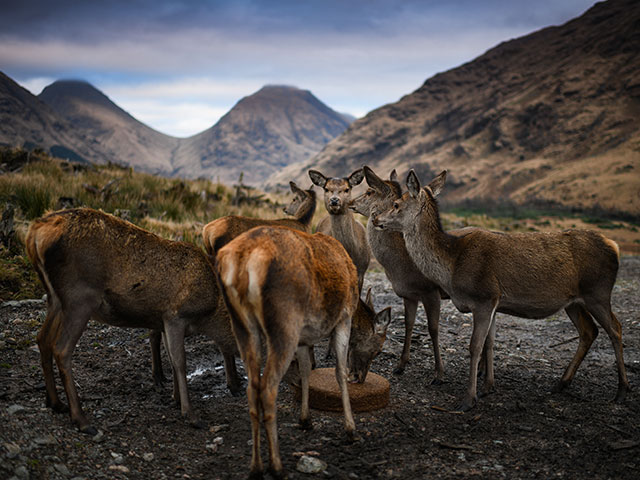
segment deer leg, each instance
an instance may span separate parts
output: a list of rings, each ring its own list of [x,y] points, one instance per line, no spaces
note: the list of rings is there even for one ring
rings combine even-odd
[[[401,374],[404,372],[406,365],[409,361],[410,355],[410,349],[413,329],[414,327],[418,304],[417,300],[403,298],[405,327],[405,335],[403,349],[398,366],[394,369],[393,373],[397,375]]]
[[[473,310],[473,330],[469,348],[470,352],[470,373],[468,389],[462,401],[456,410],[461,411],[469,411],[477,402],[477,378],[478,366],[484,345],[491,326],[491,320],[494,314],[498,302],[492,302],[492,304],[484,304],[478,307]]]
[[[172,375],[172,399],[176,407],[180,409],[180,402],[179,383],[177,379],[177,374],[172,361],[170,355],[169,356],[170,363]],[[161,338],[167,352],[170,352],[169,348],[166,335],[161,333]]]
[[[630,386],[627,378],[623,355],[622,334],[622,327],[615,314],[611,311],[610,302],[607,298],[607,302],[584,299],[586,300],[586,308],[607,333],[612,343],[615,354],[618,373],[618,389],[614,401],[621,404],[630,390]]]
[[[301,402],[300,423],[301,429],[308,430],[314,428],[310,419],[309,404],[309,377],[311,370],[311,361],[309,353],[309,348],[305,346],[300,346],[297,351],[297,361],[299,370],[301,386]]]
[[[577,370],[598,334],[598,330],[594,322],[592,317],[585,308],[577,304],[573,304],[566,307],[565,311],[578,331],[579,335],[579,342],[577,350],[561,378],[556,384],[552,390],[555,393],[560,392],[570,384]]]
[[[190,404],[188,393],[186,377],[186,362],[184,344],[184,325],[181,319],[175,318],[165,322],[164,331],[167,350],[169,354],[174,375],[174,393],[177,385],[178,393],[182,417],[187,418],[190,425],[199,428],[203,427],[197,415],[193,410]]]
[[[53,343],[56,331],[60,328],[59,323],[61,320],[61,312],[59,302],[53,303],[50,302],[46,318],[39,332],[37,337],[46,389],[46,405],[51,408],[56,412],[66,412],[70,409],[59,398],[56,388],[53,366]]]
[[[345,421],[345,430],[350,439],[355,439],[355,423],[353,418],[347,385],[347,358],[351,324],[350,317],[338,323],[333,332],[331,342],[336,353],[336,378],[341,392]]]
[[[235,361],[235,356],[233,352],[223,352],[223,357],[225,370],[226,380],[227,385],[233,397],[239,396],[241,391],[241,381],[238,374]]]
[[[260,383],[260,390],[259,394],[269,451],[269,472],[276,478],[284,478],[282,462],[279,451],[279,445],[277,429],[277,396],[279,384],[283,377],[294,356],[295,350],[274,350],[273,345],[269,345],[264,369]],[[301,425],[305,424],[305,409],[306,411],[306,421],[308,421],[308,378],[310,370],[310,360],[307,347],[301,347],[297,349],[299,354],[298,361],[300,368],[303,396],[304,400],[306,381],[307,399],[306,406],[303,400],[300,419]],[[285,340],[286,343],[296,345],[298,341],[290,342]]]
[[[484,385],[480,395],[482,397],[494,392],[495,390],[494,386],[495,382],[494,373],[494,364],[493,360],[494,356],[494,347],[496,326],[495,311],[491,319],[491,324],[482,351],[481,360],[481,364],[484,364]]]
[[[97,430],[89,422],[82,410],[72,371],[72,355],[78,340],[85,329],[91,315],[97,306],[97,302],[89,298],[83,298],[69,305],[68,312],[61,312],[59,317],[60,321],[56,322],[56,331],[51,333],[56,337],[53,346],[53,354],[55,358],[69,404],[71,420],[76,424],[81,432],[90,435],[97,435]]]
[[[441,300],[439,289],[434,289],[422,298],[422,302],[427,316],[429,334],[433,345],[435,369],[435,376],[430,384],[434,385],[440,385],[444,383],[444,369],[439,346],[439,324]]]
[[[160,346],[162,338],[162,332],[155,330],[150,330],[149,337],[151,353],[152,371],[152,378],[156,387],[161,387],[166,379],[164,375],[162,367]]]

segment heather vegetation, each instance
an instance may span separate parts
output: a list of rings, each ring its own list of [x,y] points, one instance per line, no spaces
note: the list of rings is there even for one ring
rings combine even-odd
[[[12,221],[4,220],[0,226],[0,301],[40,297],[44,292],[24,252],[23,241],[30,221],[49,211],[65,208],[83,206],[99,209],[126,219],[165,238],[186,241],[201,245],[201,229],[208,222],[221,216],[232,214],[264,218],[283,217],[282,207],[290,198],[290,192],[278,192],[268,195],[249,188],[219,184],[206,179],[184,180],[139,173],[131,169],[112,164],[98,165],[71,162],[51,157],[42,151],[36,150],[30,152],[22,149],[0,148],[0,213],[11,214]],[[608,236],[619,242],[626,253],[640,253],[640,233],[636,225],[604,216],[552,212],[545,210],[517,207],[494,209],[469,204],[463,208],[445,208],[442,218],[445,229],[458,228],[469,225],[507,231],[557,230],[567,228],[600,228]],[[327,212],[321,205],[317,210],[312,225],[316,225]],[[357,216],[360,221],[365,222],[363,217]]]
[[[233,214],[271,218],[282,216],[281,202],[286,200],[286,195],[278,194],[267,196],[201,179],[188,181],[144,174],[112,164],[101,166],[73,163],[50,157],[42,151],[28,152],[24,150],[3,148],[0,152],[0,212],[12,212],[12,221],[7,220],[0,242],[0,301],[39,297],[44,293],[24,253],[23,240],[30,221],[49,211],[64,208],[83,206],[99,209],[119,216],[166,238],[201,244],[201,229],[207,222],[224,215]]]

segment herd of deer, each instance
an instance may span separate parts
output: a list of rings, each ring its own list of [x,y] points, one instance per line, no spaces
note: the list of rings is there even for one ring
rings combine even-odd
[[[164,340],[173,372],[174,399],[191,424],[201,423],[190,404],[187,390],[184,337],[198,332],[212,338],[224,356],[227,385],[234,396],[242,390],[234,359],[239,353],[248,376],[247,394],[252,430],[251,476],[262,476],[263,469],[260,451],[260,423],[264,424],[269,451],[269,471],[278,478],[284,474],[278,446],[276,404],[278,385],[291,365],[297,365],[302,395],[300,422],[303,427],[310,427],[308,398],[309,376],[313,361],[312,345],[327,337],[336,359],[336,376],[342,396],[346,432],[350,437],[356,432],[347,389],[347,380],[363,382],[374,358],[381,350],[391,316],[389,307],[377,313],[360,295],[371,252],[383,268],[395,292],[404,301],[405,345],[395,373],[402,373],[409,359],[411,337],[419,301],[424,305],[433,346],[435,366],[434,384],[442,383],[444,375],[438,339],[440,300],[448,297],[460,311],[473,313],[469,387],[458,409],[465,412],[476,404],[478,368],[484,371],[483,395],[494,387],[493,354],[496,311],[527,318],[544,318],[564,308],[579,333],[579,347],[555,389],[567,387],[598,333],[596,322],[607,332],[614,347],[618,373],[617,401],[621,402],[630,388],[624,366],[620,324],[611,310],[610,299],[619,264],[619,251],[616,243],[595,232],[575,230],[556,233],[502,233],[473,228],[444,232],[435,198],[444,186],[446,171],[423,188],[413,170],[409,173],[404,194],[395,172],[385,181],[366,166],[345,178],[328,178],[314,170],[308,172],[313,183],[324,190],[324,202],[329,215],[321,220],[311,235],[311,222],[317,203],[314,189],[303,190],[290,183],[294,198],[285,211],[290,217],[273,221],[232,215],[214,220],[202,229],[206,253],[192,244],[166,240],[111,215],[85,208],[56,211],[33,222],[26,238],[26,250],[47,292],[48,313],[38,336],[48,406],[57,411],[70,411],[71,419],[84,434],[97,433],[81,409],[71,367],[73,351],[90,318],[115,326],[150,329],[153,379],[161,382],[160,342]],[[52,366],[55,358],[70,407],[58,399]],[[366,178],[368,189],[352,200],[352,189]],[[353,216],[354,211],[369,218],[366,229]]]

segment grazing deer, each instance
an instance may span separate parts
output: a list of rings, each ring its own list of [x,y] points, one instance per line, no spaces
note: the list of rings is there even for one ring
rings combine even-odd
[[[356,267],[358,276],[358,289],[362,290],[364,276],[368,268],[370,260],[370,252],[366,237],[366,231],[362,224],[355,220],[352,212],[348,207],[351,200],[351,192],[353,187],[359,185],[364,178],[362,169],[357,169],[349,177],[339,178],[328,178],[318,171],[310,169],[308,173],[313,183],[324,190],[324,203],[329,215],[322,218],[316,227],[316,231],[329,235],[337,239],[345,248]]]
[[[388,181],[380,179],[367,165],[363,169],[369,188],[362,194],[351,201],[350,208],[370,219],[366,228],[368,242],[374,256],[384,269],[395,293],[403,300],[404,308],[405,332],[403,351],[398,365],[394,371],[397,375],[403,373],[410,356],[411,339],[417,313],[418,303],[422,302],[427,316],[429,333],[433,344],[435,373],[432,384],[442,384],[444,376],[444,370],[439,349],[438,334],[441,296],[439,287],[424,276],[415,265],[408,253],[401,232],[376,229],[371,219],[391,207],[394,201],[403,195],[394,169]]]
[[[205,225],[202,234],[205,248],[210,255],[215,256],[218,250],[240,234],[254,227],[262,225],[279,225],[309,232],[311,228],[311,223],[316,207],[316,194],[314,189],[304,190],[299,188],[294,182],[290,182],[290,187],[295,196],[290,204],[284,208],[284,212],[292,217],[270,220],[241,216],[227,216],[219,218]]]
[[[579,332],[579,343],[577,351],[554,390],[559,391],[568,386],[598,333],[594,318],[609,335],[615,353],[618,373],[618,388],[615,400],[621,403],[630,389],[625,370],[620,324],[611,310],[610,299],[619,264],[619,250],[617,244],[596,232],[584,230],[568,230],[563,232],[503,233],[477,229],[461,237],[452,236],[442,229],[436,197],[444,186],[446,171],[438,176],[423,190],[413,169],[407,178],[408,192],[394,202],[392,208],[373,219],[376,228],[402,231],[408,252],[422,273],[448,293],[459,311],[473,313],[473,330],[470,345],[471,363],[468,389],[458,409],[464,411],[471,409],[477,401],[477,369],[484,346],[486,373],[483,394],[489,393],[494,387],[493,348],[495,333],[495,313],[500,312],[526,318],[545,318],[563,308]]]
[[[240,382],[236,370],[234,356],[237,350],[228,315],[220,294],[212,264],[203,251],[191,244],[166,240],[114,216],[86,208],[78,208],[51,213],[33,222],[26,237],[27,253],[47,292],[48,314],[37,336],[45,382],[47,405],[58,411],[68,410],[56,393],[52,357],[56,360],[69,404],[71,419],[83,433],[95,435],[96,431],[82,411],[72,372],[72,356],[75,346],[90,318],[114,326],[149,329],[163,332],[174,375],[174,399],[179,400],[182,415],[197,427],[199,421],[190,404],[187,390],[184,336],[193,333],[204,333],[213,339],[223,353],[227,380],[232,393],[240,390]]]
[[[341,391],[346,433],[352,437],[355,427],[347,387],[347,359],[352,321],[358,305],[359,296],[356,269],[346,251],[336,239],[322,234],[313,235],[283,227],[257,227],[241,235],[222,248],[217,255],[216,270],[223,295],[231,316],[233,329],[248,377],[247,393],[252,430],[252,445],[251,476],[262,476],[263,467],[260,452],[260,421],[261,413],[267,436],[271,473],[278,478],[282,478],[283,470],[279,452],[276,416],[276,401],[279,384],[295,354],[298,360],[301,379],[302,400],[300,422],[303,427],[310,425],[308,392],[311,364],[308,347],[329,336],[337,359],[336,376]],[[353,358],[371,354],[354,333],[355,342],[349,355]],[[261,374],[261,345],[266,345],[266,360]],[[387,311],[387,322],[391,318]]]

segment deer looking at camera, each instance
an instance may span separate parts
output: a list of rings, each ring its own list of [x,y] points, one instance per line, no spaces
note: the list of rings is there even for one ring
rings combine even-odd
[[[568,386],[598,333],[594,319],[608,333],[614,349],[618,373],[618,388],[615,400],[621,403],[630,389],[624,365],[621,326],[611,309],[610,298],[619,265],[619,250],[617,244],[597,232],[581,230],[547,233],[501,233],[477,229],[462,237],[452,236],[442,229],[436,197],[444,186],[446,171],[441,173],[423,190],[413,169],[407,177],[408,192],[394,202],[392,208],[373,219],[376,228],[402,231],[408,252],[422,273],[449,294],[455,306],[461,311],[473,313],[473,330],[470,345],[471,363],[468,389],[458,409],[463,411],[471,409],[477,401],[477,372],[483,345],[485,350],[486,373],[483,394],[489,393],[494,388],[493,347],[495,332],[495,312],[501,312],[525,318],[546,318],[563,308],[579,332],[579,344],[576,353],[554,390],[559,391]]]
[[[273,220],[269,220],[240,216],[230,216],[222,217],[211,222],[203,228],[203,242],[208,254],[215,257],[219,249],[241,234],[257,226],[282,226],[306,232],[310,232],[310,225],[316,206],[316,195],[314,189],[304,190],[300,189],[294,182],[290,182],[290,187],[294,195],[293,201],[284,208],[284,212],[293,217]],[[352,326],[361,325],[357,333],[352,332],[352,339],[365,335],[369,337],[368,345],[376,345],[376,355],[381,349],[383,343],[386,338],[386,329],[390,320],[390,307],[379,312],[375,313],[369,290],[366,303],[359,299]],[[368,358],[368,362],[350,362],[349,374],[351,379],[360,383],[364,382],[374,356]],[[296,374],[293,370],[289,379],[296,384]],[[311,348],[312,364],[315,365],[315,356]],[[350,359],[363,358],[356,355]]]
[[[364,277],[370,262],[370,252],[366,237],[366,231],[362,224],[355,220],[353,213],[348,207],[351,200],[352,188],[360,184],[364,178],[362,169],[358,169],[346,178],[329,178],[315,170],[309,170],[309,175],[313,183],[324,190],[324,204],[329,215],[321,219],[316,228],[317,231],[336,238],[345,248],[356,267],[358,276],[358,289],[362,290]]]
[[[114,216],[86,208],[78,208],[51,213],[32,223],[26,238],[26,251],[47,292],[48,310],[46,319],[37,336],[46,388],[47,405],[58,411],[67,411],[56,392],[52,358],[56,361],[69,404],[71,419],[83,433],[94,434],[98,431],[91,425],[82,410],[72,373],[72,356],[75,346],[90,318],[114,326],[149,329],[163,332],[174,375],[174,398],[179,401],[182,415],[197,427],[200,422],[190,404],[187,391],[184,337],[192,333],[203,333],[213,339],[223,353],[228,386],[234,394],[240,390],[240,380],[236,371],[234,355],[238,350],[231,330],[230,319],[220,295],[212,264],[202,250],[188,243],[169,241]]]
[[[359,298],[357,273],[354,265],[344,248],[336,239],[320,233],[313,235],[283,227],[257,227],[237,237],[218,252],[216,266],[219,281],[232,321],[233,329],[248,378],[247,393],[252,430],[252,447],[251,476],[261,476],[263,468],[260,452],[260,419],[264,424],[269,448],[270,470],[275,477],[282,478],[283,470],[279,452],[276,417],[276,400],[279,384],[295,354],[300,368],[302,400],[300,422],[304,426],[310,426],[308,396],[311,363],[308,347],[329,336],[336,358],[336,377],[341,390],[346,433],[353,436],[355,428],[347,387],[347,359],[350,336],[356,340],[348,356],[373,355],[367,345],[371,336],[361,339],[350,333]],[[266,345],[266,359],[261,373],[261,344]]]

